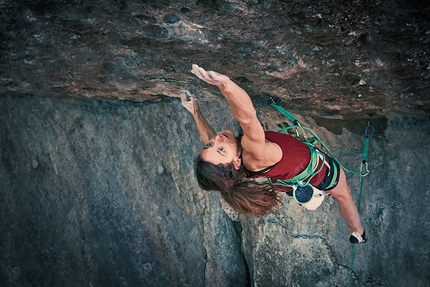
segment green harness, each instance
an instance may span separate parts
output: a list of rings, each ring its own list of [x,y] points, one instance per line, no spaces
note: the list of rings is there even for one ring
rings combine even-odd
[[[292,178],[284,180],[277,180],[276,182],[272,182],[270,178],[267,180],[272,184],[289,187],[298,186],[303,186],[308,185],[311,179],[322,170],[323,167],[326,162],[326,155],[311,144],[305,142],[305,143],[309,149],[310,153],[310,160],[308,166],[299,174]],[[322,162],[321,167],[318,167],[321,160]],[[330,186],[333,184],[331,182]]]
[[[337,175],[339,171],[336,165],[329,166],[324,153],[315,147],[315,144],[319,142],[328,150],[326,146],[322,142],[313,131],[306,127],[301,126],[297,119],[293,115],[277,104],[275,102],[271,96],[272,101],[271,105],[292,121],[294,125],[292,126],[288,126],[277,131],[280,132],[284,132],[288,130],[294,129],[296,134],[295,137],[305,143],[309,149],[310,153],[310,160],[308,166],[299,174],[290,179],[280,180],[273,182],[269,177],[268,180],[271,184],[287,187],[296,187],[298,186],[303,187],[310,184],[310,180],[323,169],[325,163],[329,168],[333,168],[332,172],[335,173],[330,183],[325,189],[331,189],[337,182]],[[313,137],[309,138],[306,135],[306,130],[312,133]],[[329,151],[329,153],[335,161],[339,163],[335,157]],[[319,168],[320,161],[322,163]]]
[[[283,180],[272,183],[290,187],[296,184],[308,184],[309,180],[321,170],[315,171],[315,167],[319,164],[319,157],[323,156],[323,163],[325,160],[326,155],[314,146],[319,143],[329,155],[331,159],[337,162],[341,168],[347,172],[355,174],[359,174],[363,177],[369,174],[367,162],[367,158],[369,141],[373,134],[374,129],[370,124],[366,127],[365,136],[365,143],[363,155],[363,160],[359,171],[354,170],[350,170],[344,167],[319,137],[309,128],[301,125],[297,119],[290,113],[278,104],[273,97],[270,97],[272,102],[271,105],[281,113],[292,121],[293,125],[282,128],[277,132],[284,132],[288,130],[295,130],[295,137],[305,143],[309,148],[311,155],[309,164],[305,170],[298,175],[290,179]],[[335,164],[333,172],[339,172]],[[305,132],[307,132],[312,135],[309,139]],[[368,130],[369,126],[372,130],[368,136]],[[332,182],[330,186],[334,183]]]
[[[341,168],[348,172],[356,174],[360,174],[361,178],[360,185],[360,189],[357,207],[358,212],[360,212],[360,205],[363,189],[364,181],[364,177],[369,174],[367,159],[370,139],[372,138],[374,131],[373,127],[369,122],[365,129],[364,136],[365,140],[361,165],[359,171],[348,170],[340,163],[327,147],[313,131],[306,127],[301,126],[297,119],[290,113],[277,104],[272,96],[271,99],[271,105],[292,121],[295,126],[289,126],[278,131],[281,132],[290,129],[296,129],[296,138],[300,139],[306,143],[307,143],[310,148],[311,154],[311,159],[309,165],[303,172],[291,179],[280,181],[279,179],[275,184],[287,186],[293,186],[296,184],[303,183],[306,178],[305,186],[309,181],[308,177],[312,178],[316,174],[313,170],[313,167],[318,164],[318,156],[314,156],[319,152],[311,143],[317,141],[323,146],[333,160],[337,162]],[[355,254],[355,249],[356,245],[352,245],[352,255],[350,267],[350,286],[353,286],[353,273]],[[305,130],[311,133],[313,137],[309,139],[306,139]],[[337,170],[332,172],[338,172],[336,165],[332,166]],[[333,183],[333,180],[330,185],[330,187]]]

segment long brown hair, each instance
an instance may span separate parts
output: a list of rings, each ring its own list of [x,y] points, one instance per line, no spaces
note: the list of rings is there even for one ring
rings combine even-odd
[[[248,214],[255,214],[262,215],[267,214],[272,207],[278,207],[281,202],[277,191],[273,185],[268,182],[258,182],[252,179],[244,178],[245,170],[243,166],[237,171],[232,163],[216,165],[202,159],[200,154],[195,161],[195,172],[199,186],[205,190],[216,190],[220,191],[221,195],[228,204],[236,210]]]

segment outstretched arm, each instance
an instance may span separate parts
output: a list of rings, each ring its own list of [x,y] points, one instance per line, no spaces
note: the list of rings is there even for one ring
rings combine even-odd
[[[241,125],[243,129],[244,128],[257,120],[258,125],[261,129],[261,133],[263,131],[257,119],[255,110],[251,100],[248,94],[240,87],[233,82],[230,78],[226,76],[213,71],[207,71],[195,64],[192,64],[192,73],[202,80],[210,84],[218,87],[228,102],[232,111],[233,115],[238,121]]]
[[[236,84],[228,77],[213,71],[207,71],[197,65],[193,64],[192,67],[192,73],[202,80],[210,84],[218,87],[228,102],[234,116],[241,126],[245,136],[242,139],[242,147],[250,152],[251,150],[258,149],[258,145],[262,145],[265,141],[265,137],[263,129],[257,118],[255,109],[249,96],[243,89]]]
[[[204,117],[201,113],[199,109],[198,105],[194,96],[191,96],[188,101],[188,97],[185,93],[181,95],[182,105],[192,114],[197,126],[199,132],[204,144],[207,144],[211,138],[213,138],[216,134],[212,128]]]
[[[192,67],[192,73],[202,80],[210,84],[218,87],[228,102],[232,111],[233,115],[238,121],[242,128],[244,135],[242,138],[241,143],[245,157],[245,153],[249,156],[248,165],[258,167],[262,166],[265,167],[277,162],[282,154],[279,147],[275,144],[266,142],[264,131],[256,115],[256,111],[248,94],[228,77],[213,71],[207,71],[195,64]]]

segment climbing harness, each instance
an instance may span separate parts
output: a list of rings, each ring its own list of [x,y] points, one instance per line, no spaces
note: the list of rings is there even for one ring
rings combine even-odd
[[[279,105],[280,101],[278,97],[270,97],[271,102],[270,105],[292,121],[293,125],[282,128],[277,132],[284,132],[290,130],[295,130],[295,137],[305,143],[311,149],[311,159],[309,164],[305,171],[298,175],[292,179],[284,180],[284,182],[296,182],[301,181],[308,176],[313,176],[319,171],[315,171],[312,167],[318,165],[313,162],[317,159],[316,153],[321,158],[325,159],[325,154],[316,148],[315,145],[319,143],[325,150],[331,158],[339,164],[341,168],[347,172],[355,174],[360,174],[361,177],[365,177],[369,172],[367,162],[367,158],[369,141],[373,134],[375,128],[368,123],[365,132],[365,144],[363,154],[363,160],[361,164],[360,170],[350,170],[343,166],[320,138],[316,135],[314,131],[307,127],[301,125],[297,119],[289,112]],[[307,132],[313,135],[309,138],[306,134]],[[288,187],[292,185],[284,185]]]
[[[310,153],[310,161],[308,165],[301,173],[290,179],[284,180],[278,180],[275,182],[273,182],[269,179],[268,179],[270,183],[277,185],[286,186],[286,187],[303,186],[301,187],[308,185],[310,180],[317,174],[321,171],[324,165],[323,163],[319,168],[318,166],[321,160],[324,164],[325,163],[325,154],[318,150],[310,144],[306,143],[309,149]]]
[[[270,97],[270,105],[276,109],[294,124],[283,128],[277,131],[279,132],[292,131],[296,138],[306,144],[310,152],[310,160],[308,166],[299,174],[292,178],[281,180],[279,179],[275,182],[268,178],[269,183],[276,185],[287,187],[291,187],[293,190],[293,197],[298,203],[308,209],[313,210],[317,208],[322,202],[325,197],[326,193],[317,189],[310,184],[311,179],[322,170],[325,164],[329,168],[334,168],[329,172],[331,172],[337,175],[338,172],[336,164],[329,165],[326,154],[316,147],[318,143],[322,146],[333,161],[334,161],[342,168],[346,171],[352,173],[359,174],[363,177],[368,174],[367,164],[362,163],[360,171],[349,170],[344,167],[319,137],[309,128],[301,125],[295,116],[280,106],[280,99],[276,97]],[[337,177],[333,177],[329,185],[323,188],[327,190],[333,187],[337,184]],[[311,137],[307,137],[307,133],[311,135]],[[309,186],[312,188],[305,188]]]
[[[362,177],[367,175],[369,172],[367,168],[367,164],[361,164],[366,166],[364,173],[361,168],[359,171],[354,170],[350,170],[344,167],[329,149],[320,138],[316,135],[314,131],[307,127],[301,125],[295,117],[285,109],[279,105],[279,100],[273,97],[271,97],[272,102],[271,105],[272,106],[285,116],[289,118],[293,122],[293,126],[287,126],[277,131],[280,132],[284,132],[290,130],[294,130],[296,135],[294,136],[298,139],[311,146],[315,149],[314,145],[315,146],[318,142],[324,148],[333,160],[334,160],[347,172],[355,174],[360,174]],[[367,159],[368,147],[368,139],[365,144],[365,149],[366,157]],[[369,123],[366,129],[366,133],[370,127],[372,130],[371,134],[373,134],[373,127]],[[308,138],[305,132],[309,132],[313,137]],[[311,160],[313,159],[311,155]]]
[[[299,189],[308,185],[312,188],[317,189],[310,185],[309,180],[321,170],[323,166],[322,164],[319,170],[314,169],[322,158],[325,163],[325,154],[318,150],[315,146],[318,142],[324,148],[332,159],[338,163],[341,168],[347,172],[361,175],[359,198],[358,197],[357,208],[358,212],[360,212],[360,204],[362,196],[364,181],[364,179],[369,173],[367,158],[368,158],[369,143],[374,133],[374,128],[369,121],[365,128],[364,137],[365,140],[361,165],[359,171],[346,169],[322,141],[311,129],[301,125],[297,119],[289,112],[280,106],[280,99],[276,97],[270,97],[270,105],[272,106],[285,116],[290,119],[293,125],[281,129],[277,132],[282,132],[290,130],[294,130],[296,138],[307,144],[311,152],[311,159],[307,168],[300,174],[291,179],[283,180],[279,180],[272,184],[293,187],[293,194]],[[350,286],[352,286],[353,280],[353,267],[355,256],[355,249],[356,245],[353,245],[350,272]],[[313,196],[318,195],[322,198],[324,198],[324,194],[319,194],[317,190],[313,192]],[[294,196],[297,202],[301,203],[301,199]],[[308,132],[313,136],[308,138],[305,133]],[[308,198],[302,200],[309,200],[309,196]],[[301,195],[298,197],[302,197],[305,195]],[[272,183],[270,179],[267,180]]]

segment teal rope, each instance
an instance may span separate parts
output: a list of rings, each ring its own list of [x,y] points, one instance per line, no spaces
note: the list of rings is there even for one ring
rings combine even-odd
[[[352,245],[352,256],[350,270],[350,282],[349,286],[353,286],[353,267],[355,256],[355,245],[356,244]]]
[[[360,183],[360,189],[358,201],[357,206],[358,214],[360,211],[360,205],[362,196],[364,181],[364,177],[368,175],[369,173],[367,161],[369,145],[369,141],[373,135],[374,129],[369,122],[366,127],[364,135],[365,140],[363,152],[362,163],[359,171],[350,170],[344,167],[328,148],[320,138],[309,128],[300,125],[297,119],[290,113],[280,106],[273,102],[271,105],[288,118],[293,122],[294,126],[289,126],[279,130],[278,132],[282,132],[291,129],[296,129],[296,136],[304,140],[306,139],[306,135],[305,130],[311,133],[313,137],[309,140],[314,140],[318,141],[335,161],[347,172],[355,174],[360,174],[361,178]],[[352,253],[350,269],[350,287],[353,283],[353,271],[355,256],[355,248],[356,246],[355,243],[352,247]],[[302,136],[299,135],[299,129],[302,133]],[[369,132],[369,128],[372,130]]]
[[[353,244],[352,247],[351,256],[350,275],[350,286],[352,287],[353,285],[353,272],[355,256],[355,250],[356,244]],[[360,186],[360,190],[358,202],[357,206],[358,214],[360,211],[360,205],[362,194],[364,181],[364,177],[361,177]]]
[[[293,115],[282,107],[274,103],[271,104],[271,105],[285,116],[289,118],[293,123],[295,125],[297,125],[298,121],[297,120],[294,116],[295,115]],[[273,102],[273,99],[272,100]]]
[[[348,169],[344,166],[341,163],[337,158],[330,150],[320,138],[316,135],[314,131],[313,132],[310,128],[297,124],[299,125],[289,126],[282,129],[278,130],[278,132],[282,132],[287,130],[290,129],[301,129],[310,132],[312,135],[312,139],[318,141],[321,145],[325,149],[332,159],[333,159],[347,172],[355,174],[359,174],[362,176],[366,176],[368,173],[367,168],[365,173],[364,173],[360,170],[361,171],[352,170]]]
[[[362,161],[361,167],[360,170],[362,175],[363,173],[363,167],[367,168],[366,169],[366,176],[369,172],[368,170],[367,157],[368,159],[369,142],[372,136],[373,136],[374,129],[369,122],[366,127],[364,135],[365,141],[364,145]],[[352,245],[352,250],[350,272],[350,286],[352,287],[353,285],[353,272],[355,256],[355,250],[356,244]],[[360,189],[358,201],[357,206],[358,214],[360,211],[360,205],[362,196],[364,181],[364,176],[362,176],[360,182]],[[369,135],[369,132],[369,128],[371,128],[371,131]]]

